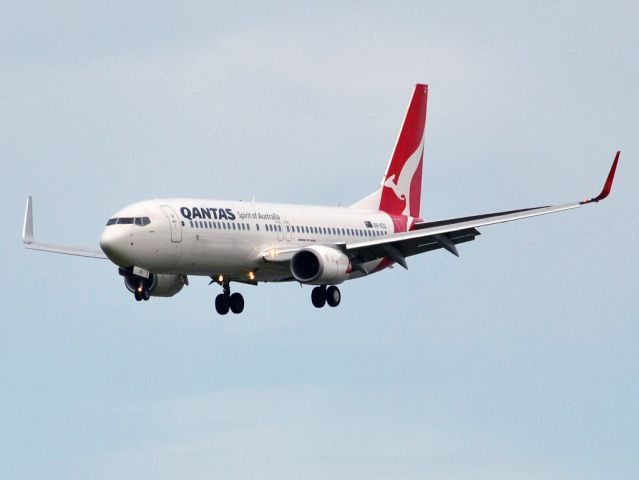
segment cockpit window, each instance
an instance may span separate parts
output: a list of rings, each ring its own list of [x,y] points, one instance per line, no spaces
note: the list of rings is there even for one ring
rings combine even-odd
[[[116,224],[134,224],[142,227],[147,225],[151,223],[149,217],[120,217],[118,218],[113,218],[109,219],[106,225],[108,226]]]

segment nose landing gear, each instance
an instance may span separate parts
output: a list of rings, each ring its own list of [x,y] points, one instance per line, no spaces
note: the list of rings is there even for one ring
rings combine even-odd
[[[335,307],[339,305],[341,300],[341,293],[339,289],[335,286],[329,286],[328,288],[325,286],[320,286],[313,288],[311,295],[312,304],[317,308],[322,308],[326,303],[331,307]]]
[[[134,295],[136,301],[143,301],[141,300],[148,301],[150,298],[150,292],[145,283],[144,279],[141,279],[138,286],[135,290]]]
[[[223,292],[215,297],[215,307],[218,314],[225,315],[230,311],[235,314],[241,314],[244,308],[244,298],[240,293],[236,292],[232,294],[230,292],[230,282],[225,280],[222,284]]]

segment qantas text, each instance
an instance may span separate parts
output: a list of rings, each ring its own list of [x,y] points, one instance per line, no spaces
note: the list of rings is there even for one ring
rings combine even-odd
[[[235,220],[236,217],[231,208],[201,208],[195,207],[191,208],[185,207],[181,207],[180,212],[182,216],[190,220],[195,219],[203,219],[226,220]]]

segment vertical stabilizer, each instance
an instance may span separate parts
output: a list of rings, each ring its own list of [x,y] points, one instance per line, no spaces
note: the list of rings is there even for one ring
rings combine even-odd
[[[392,215],[400,215],[414,217],[419,217],[420,212],[423,156],[424,150],[424,137],[426,118],[428,86],[423,84],[417,84],[411,99],[380,189],[351,206],[361,208],[377,209]]]

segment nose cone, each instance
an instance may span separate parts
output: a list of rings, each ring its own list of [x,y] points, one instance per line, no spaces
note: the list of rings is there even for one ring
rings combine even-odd
[[[127,236],[123,230],[116,225],[105,227],[100,239],[100,247],[109,259],[118,265],[123,266],[127,266],[126,256]]]

